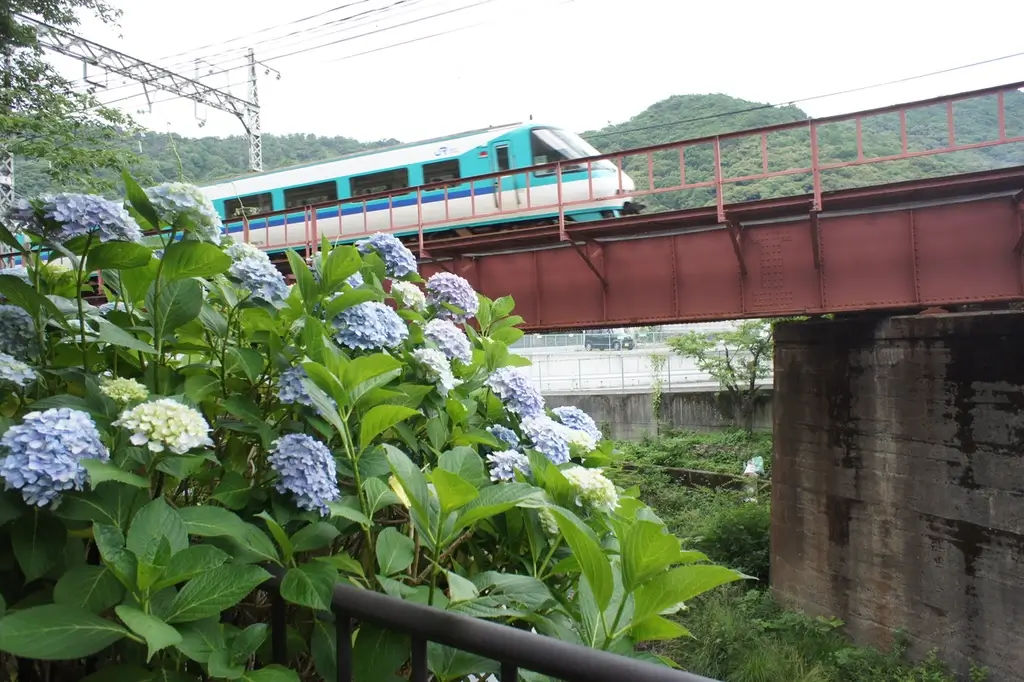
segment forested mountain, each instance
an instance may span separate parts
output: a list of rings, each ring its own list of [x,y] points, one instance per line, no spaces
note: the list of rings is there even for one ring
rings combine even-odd
[[[598,150],[610,152],[808,119],[806,113],[796,106],[772,107],[719,94],[674,96],[651,105],[629,121],[582,133]],[[193,138],[149,132],[132,142],[146,161],[135,173],[147,181],[185,180],[201,183],[246,172],[247,144],[242,136]],[[1024,164],[1024,143],[829,171],[824,177],[825,190],[860,186]],[[344,154],[399,143],[393,139],[366,143],[349,138],[295,134],[264,136],[264,158],[267,169],[333,158]],[[998,125],[995,97],[960,102],[955,107],[956,139],[963,144],[996,138]],[[726,200],[735,201],[803,194],[811,191],[810,174],[797,174],[727,185]],[[779,171],[810,166],[809,131],[805,128],[770,134],[768,138],[769,170]],[[907,116],[909,150],[922,150],[946,144],[948,132],[945,106],[914,111]],[[762,168],[759,136],[725,140],[721,143],[724,175],[735,177],[760,173]],[[864,155],[869,157],[900,153],[899,116],[891,114],[865,120],[863,126]],[[821,163],[851,161],[858,158],[854,124],[836,123],[820,128],[819,144]],[[713,203],[714,193],[711,187],[661,194],[641,200],[653,209],[693,207]],[[710,143],[689,148],[686,153],[686,176],[688,183],[713,179],[713,151]],[[18,193],[30,195],[47,189],[41,163],[22,160],[17,167]],[[656,188],[679,184],[679,153],[672,151],[655,154],[654,172]],[[1007,114],[1005,124],[1007,136],[1024,135],[1024,94],[1015,91],[1006,96]],[[647,156],[635,156],[627,158],[625,167],[641,187],[647,184]]]

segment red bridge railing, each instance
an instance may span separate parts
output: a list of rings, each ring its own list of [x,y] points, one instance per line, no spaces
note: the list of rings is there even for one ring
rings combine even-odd
[[[835,116],[776,125],[607,153],[587,158],[562,161],[334,201],[228,220],[229,224],[243,223],[244,241],[254,241],[263,249],[299,248],[312,252],[320,240],[318,212],[336,210],[340,221],[337,234],[326,235],[332,239],[352,240],[379,231],[417,233],[420,253],[425,253],[424,229],[458,225],[459,221],[476,221],[544,213],[557,217],[561,239],[566,239],[566,213],[597,201],[648,196],[706,188],[713,191],[720,221],[724,223],[729,191],[745,183],[802,175],[807,177],[805,194],[813,195],[811,211],[821,211],[823,191],[848,187],[824,187],[834,171],[872,164],[883,164],[1024,142],[1024,81],[999,86]],[[961,139],[958,135],[957,103],[982,98],[992,99],[991,134],[981,139]],[[595,165],[607,161],[617,169],[618,181],[614,191],[600,192],[594,189]],[[586,168],[587,196],[568,199],[563,174]],[[870,119],[895,114],[894,130],[880,132],[887,139],[864,133]],[[455,188],[469,187],[469,213],[453,214],[449,196]],[[554,199],[537,198],[535,179],[538,173],[556,176]],[[387,228],[370,227],[370,203],[387,200]],[[836,137],[853,135],[856,153],[852,159],[831,150]],[[443,191],[443,212],[433,216],[425,215],[425,194]],[[515,205],[509,205],[503,192],[483,191],[515,184],[516,179],[524,179],[524,186],[517,188]],[[283,239],[270,244],[269,220],[285,217]],[[933,109],[926,135],[911,120],[915,113]],[[796,136],[806,136],[806,158],[792,163]],[[711,154],[713,171],[709,174],[687,157]],[[679,179],[661,187],[656,184],[656,166],[664,174]],[[1021,109],[1008,117],[1007,99],[1021,97]],[[935,113],[942,118],[942,141],[935,143]],[[398,211],[397,203],[414,199],[416,211]],[[898,132],[898,149],[875,150],[881,141],[896,141]],[[289,225],[286,218],[302,214],[302,224]],[[630,175],[637,187],[628,190],[623,174]],[[779,139],[785,139],[785,154],[779,154]],[[582,185],[573,175],[574,188]],[[345,215],[345,207],[357,208]],[[990,160],[990,168],[1000,164]]]

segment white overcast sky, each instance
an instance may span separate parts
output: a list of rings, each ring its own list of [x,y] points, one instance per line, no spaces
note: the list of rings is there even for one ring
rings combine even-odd
[[[408,141],[534,117],[579,131],[627,120],[657,100],[676,94],[719,92],[750,100],[778,103],[920,74],[1024,51],[1024,4],[1019,0],[928,1],[916,0],[743,0],[707,2],[676,0],[403,0],[201,0],[112,0],[124,13],[116,30],[88,19],[79,29],[80,35],[138,58],[194,75],[196,56],[204,58],[199,67],[204,82],[246,96],[244,50],[249,47],[281,76],[259,74],[263,132],[343,135],[365,140],[393,137]],[[907,83],[800,104],[814,117],[1024,80],[1024,56]],[[193,103],[153,91],[150,114],[140,88],[90,69],[90,74],[110,86],[97,95],[136,115],[137,121],[158,132],[170,130],[187,136],[240,134],[242,125],[230,115],[216,110],[198,112],[207,120],[200,128]],[[69,77],[82,78],[82,66],[59,56],[53,59]],[[289,23],[321,12],[325,15],[302,23]],[[352,17],[391,5],[390,10]]]

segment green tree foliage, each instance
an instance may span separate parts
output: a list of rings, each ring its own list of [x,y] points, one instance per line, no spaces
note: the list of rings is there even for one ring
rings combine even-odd
[[[733,330],[710,333],[691,332],[669,340],[669,345],[677,354],[694,360],[700,370],[707,373],[719,383],[737,420],[748,432],[752,430],[754,409],[762,392],[759,381],[771,375],[773,360],[773,344],[770,320],[744,320]]]
[[[118,110],[100,106],[90,94],[73,90],[70,82],[59,74],[45,60],[36,29],[14,15],[21,14],[36,18],[55,27],[71,30],[78,25],[77,10],[91,12],[105,21],[114,21],[119,13],[101,0],[6,0],[0,4],[0,58],[2,86],[0,90],[0,144],[30,164],[24,187],[19,181],[15,188],[22,194],[31,195],[46,184],[64,187],[89,187],[99,189],[109,185],[117,176],[101,172],[105,169],[119,170],[132,165],[135,158],[129,147],[118,143],[134,130],[132,121]]]

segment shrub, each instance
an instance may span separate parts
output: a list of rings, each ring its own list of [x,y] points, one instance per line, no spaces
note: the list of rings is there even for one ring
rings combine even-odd
[[[719,509],[707,517],[705,522],[696,529],[695,536],[689,539],[690,544],[714,561],[730,567],[756,578],[764,585],[768,585],[770,560],[770,535],[771,527],[770,508],[768,504],[742,501],[732,506]]]
[[[328,610],[333,585],[344,582],[448,610],[532,628],[543,634],[626,654],[645,641],[684,634],[664,617],[704,590],[738,579],[740,574],[681,551],[679,541],[633,493],[614,488],[601,472],[612,450],[585,413],[548,411],[507,347],[521,336],[511,297],[489,300],[453,274],[422,280],[414,256],[395,238],[380,234],[349,247],[323,243],[307,264],[293,250],[286,253],[297,284],[290,288],[264,253],[223,237],[220,219],[197,188],[175,182],[144,191],[126,175],[127,206],[83,194],[20,203],[8,218],[24,237],[23,268],[0,273],[0,379],[3,383],[0,473],[7,487],[0,499],[0,667],[21,682],[79,680],[96,669],[96,680],[204,679],[291,680],[333,677],[335,649]],[[403,636],[362,624],[354,634],[354,667],[365,676],[385,680],[408,668]],[[268,606],[259,589],[272,567],[284,576],[280,589],[288,608],[290,670],[268,664]],[[438,681],[494,671],[495,663],[461,655],[457,672],[443,648],[431,645],[429,661]],[[94,308],[80,295],[99,272],[109,303]],[[5,227],[0,240],[23,247]]]

